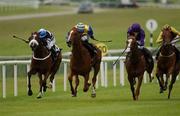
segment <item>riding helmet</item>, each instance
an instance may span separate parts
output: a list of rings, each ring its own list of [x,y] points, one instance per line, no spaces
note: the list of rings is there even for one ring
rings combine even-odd
[[[78,23],[76,26],[78,32],[84,32],[85,26],[83,23]]]
[[[140,24],[136,23],[134,23],[134,25],[133,23],[131,27],[133,31],[138,32],[142,29],[141,28]]]
[[[40,30],[39,28],[38,34],[39,32],[39,37],[40,39],[44,38],[47,34],[47,30],[46,30],[42,28]]]

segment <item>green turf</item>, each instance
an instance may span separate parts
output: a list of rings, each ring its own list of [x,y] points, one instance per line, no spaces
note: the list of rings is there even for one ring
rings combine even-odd
[[[126,34],[127,28],[134,22],[139,22],[145,30],[146,34],[146,45],[149,46],[149,32],[145,29],[145,24],[148,19],[153,18],[157,20],[159,26],[157,30],[154,34],[154,39],[156,39],[160,30],[163,25],[167,23],[175,27],[180,31],[180,27],[177,25],[180,25],[179,18],[180,20],[180,10],[176,9],[169,9],[149,8],[141,8],[137,9],[116,9],[103,12],[87,15],[86,14],[58,16],[43,18],[37,18],[22,20],[4,21],[0,21],[0,26],[1,24],[0,30],[1,34],[0,41],[1,39],[0,46],[0,55],[30,55],[31,51],[27,45],[20,41],[11,39],[13,34],[14,34],[23,38],[28,38],[31,32],[36,31],[40,28],[43,27],[49,30],[54,33],[55,37],[56,37],[57,43],[63,49],[63,53],[71,50],[66,46],[65,38],[66,34],[71,28],[73,26],[78,22],[83,22],[92,25],[94,32],[95,37],[100,40],[113,40],[113,43],[106,43],[109,49],[119,49],[125,47]],[[97,42],[91,41],[95,44]]]
[[[0,6],[0,16],[6,16],[15,15],[19,14],[17,15],[24,14],[41,13],[56,12],[67,11],[72,10],[73,7],[71,6],[57,6],[59,5],[55,6],[57,5],[52,6],[48,6],[47,4],[47,6],[43,5],[36,9],[37,8],[26,7],[16,6],[12,7],[14,6],[9,7],[11,6]]]
[[[109,83],[108,88],[99,87],[97,90],[97,98],[90,98],[90,90],[86,93],[82,93],[82,85],[80,85],[77,98],[71,97],[69,87],[67,92],[64,92],[62,88],[62,77],[57,77],[56,85],[57,85],[55,94],[49,90],[46,92],[42,99],[35,99],[38,91],[38,79],[33,77],[32,82],[32,87],[34,95],[30,97],[26,95],[25,79],[20,78],[18,82],[19,88],[18,97],[14,97],[10,94],[13,94],[13,89],[9,86],[13,86],[11,79],[8,79],[8,94],[6,99],[0,98],[0,112],[1,116],[39,116],[37,115],[50,116],[48,115],[55,116],[59,115],[68,116],[85,116],[83,115],[90,116],[117,116],[121,115],[128,116],[161,116],[180,115],[180,110],[179,112],[180,104],[180,96],[179,94],[180,82],[175,83],[172,93],[171,99],[169,101],[167,98],[167,91],[163,94],[159,94],[159,88],[156,82],[152,83],[142,84],[142,87],[140,96],[139,101],[134,101],[133,102],[128,82],[124,87],[120,86],[114,87]],[[82,78],[79,84],[83,84]]]

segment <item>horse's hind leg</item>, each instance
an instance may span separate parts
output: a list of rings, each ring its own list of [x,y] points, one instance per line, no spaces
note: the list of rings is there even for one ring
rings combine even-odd
[[[75,97],[75,94],[72,82],[73,81],[73,77],[72,73],[68,76],[69,84],[70,84],[72,97]]]
[[[48,87],[48,88],[52,88],[52,86],[55,75],[57,72],[59,68],[61,61],[61,56],[58,57],[60,57],[59,60],[57,58],[58,61],[54,64],[55,66],[53,68],[52,72],[50,76],[50,81]]]
[[[98,73],[100,69],[100,63],[96,63],[98,64],[95,64],[94,69],[94,74],[92,80],[92,90],[91,97],[96,97],[96,93],[95,86],[97,78]]]

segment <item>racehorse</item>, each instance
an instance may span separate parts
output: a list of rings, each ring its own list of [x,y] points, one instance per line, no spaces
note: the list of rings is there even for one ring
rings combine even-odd
[[[138,97],[140,93],[140,89],[142,82],[144,73],[146,69],[146,63],[145,58],[142,52],[138,47],[138,44],[135,38],[136,37],[132,35],[128,37],[127,44],[129,48],[130,46],[130,52],[128,52],[128,53],[125,60],[125,65],[127,72],[128,76],[128,80],[130,84],[131,91],[133,96],[133,100],[138,100]],[[134,87],[136,83],[136,76],[138,80],[137,86],[136,88]]]
[[[180,68],[180,60],[176,59],[175,48],[171,43],[173,39],[173,35],[170,28],[167,28],[162,30],[162,36],[163,40],[162,45],[160,49],[160,53],[157,59],[157,65],[156,76],[158,80],[160,88],[160,93],[162,93],[167,89],[168,81],[169,78],[171,74],[172,76],[171,81],[169,87],[168,100],[170,97],[171,91],[176,80],[177,75],[179,74]],[[164,82],[163,74],[167,75],[166,76],[166,81]]]
[[[41,98],[42,96],[42,92],[45,92],[47,88],[46,83],[46,81],[50,75],[50,79],[49,88],[52,88],[52,85],[54,77],[56,73],[59,68],[62,58],[61,51],[59,52],[57,57],[55,61],[52,60],[51,53],[45,46],[41,40],[40,42],[39,36],[37,32],[34,32],[34,34],[33,32],[29,38],[29,45],[33,52],[33,55],[31,60],[30,69],[28,73],[28,94],[30,97],[33,93],[31,89],[31,75],[33,75],[37,73],[39,78],[39,82],[40,88],[39,93],[37,97],[37,98]],[[43,78],[44,76],[44,80]]]
[[[96,97],[95,85],[98,72],[99,72],[102,55],[101,57],[101,52],[97,47],[97,54],[93,60],[92,59],[90,54],[88,51],[88,49],[83,46],[81,38],[82,37],[82,33],[79,33],[76,28],[72,28],[72,29],[69,34],[69,36],[67,39],[67,44],[70,48],[72,45],[72,54],[70,60],[70,71],[71,71],[69,76],[68,77],[69,82],[70,84],[72,97],[76,97],[77,95],[77,90],[79,83],[79,79],[78,75],[80,75],[84,77],[84,86],[83,91],[86,92],[88,91],[90,85],[91,85],[88,81],[89,79],[89,75],[92,68],[94,69],[94,74],[92,79],[92,91],[91,95],[92,97]],[[73,76],[75,76],[75,88],[74,88],[72,83],[73,81]]]

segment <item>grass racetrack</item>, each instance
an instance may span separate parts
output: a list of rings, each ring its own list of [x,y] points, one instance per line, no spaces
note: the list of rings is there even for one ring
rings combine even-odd
[[[32,80],[32,87],[34,94],[32,97],[27,96],[26,91],[25,80],[21,79],[19,83],[19,90],[18,97],[13,97],[13,89],[8,88],[8,94],[6,99],[0,98],[0,112],[1,116],[37,116],[41,115],[46,116],[78,116],[117,116],[121,115],[126,116],[172,116],[178,116],[180,113],[179,109],[180,107],[180,93],[179,95],[180,82],[175,83],[175,85],[172,91],[171,99],[169,101],[167,98],[167,92],[163,93],[164,94],[159,94],[159,88],[156,82],[152,83],[142,84],[142,87],[139,101],[133,101],[129,86],[127,81],[124,87],[119,86],[113,87],[110,83],[107,89],[102,87],[97,89],[97,98],[90,98],[90,90],[86,93],[82,93],[82,85],[80,85],[77,98],[71,97],[69,87],[67,92],[63,92],[62,85],[62,79],[58,79],[57,83],[56,92],[54,93],[49,90],[47,91],[42,99],[35,99],[38,91],[38,78]],[[83,82],[81,79],[80,83],[82,84]],[[7,81],[11,84],[10,80]],[[8,86],[14,86],[13,85]]]
[[[13,80],[12,76],[8,76],[7,81],[7,99],[2,99],[2,77],[0,80],[0,116],[40,116],[38,115],[47,116],[179,116],[180,114],[180,81],[177,81],[174,85],[170,100],[167,99],[167,91],[163,94],[159,94],[159,87],[155,79],[153,83],[142,84],[139,101],[133,101],[129,85],[126,80],[126,85],[122,87],[117,84],[117,87],[113,87],[112,82],[112,76],[108,76],[109,82],[108,88],[99,87],[97,90],[97,98],[90,98],[90,90],[86,93],[82,93],[82,79],[81,79],[77,98],[72,98],[70,94],[69,82],[67,86],[68,87],[67,92],[63,92],[63,74],[57,75],[56,92],[47,91],[42,99],[35,99],[39,89],[38,82],[38,78],[35,76],[32,77],[32,88],[34,93],[32,97],[27,96],[26,78],[22,77],[18,77],[18,97],[13,97]],[[14,20],[4,21],[0,21],[0,56],[8,56],[31,55],[31,51],[29,47],[21,41],[12,39],[12,35],[16,35],[27,39],[32,31],[36,31],[42,27],[46,28],[54,33],[56,38],[57,44],[62,48],[64,53],[71,50],[66,46],[65,39],[66,33],[78,22],[83,22],[89,24],[91,24],[94,29],[95,37],[100,40],[107,40],[112,39],[113,43],[107,43],[108,49],[119,49],[125,47],[126,34],[127,28],[134,22],[139,22],[145,30],[146,34],[146,45],[149,46],[149,34],[145,27],[146,20],[153,18],[157,20],[159,28],[154,33],[154,38],[156,39],[162,26],[167,23],[180,30],[180,10],[178,9],[143,8],[137,9],[113,9],[88,15],[84,14],[76,14],[60,16]],[[3,74],[0,70],[0,77]],[[97,43],[92,41],[90,42]],[[156,45],[154,41],[155,47]]]

